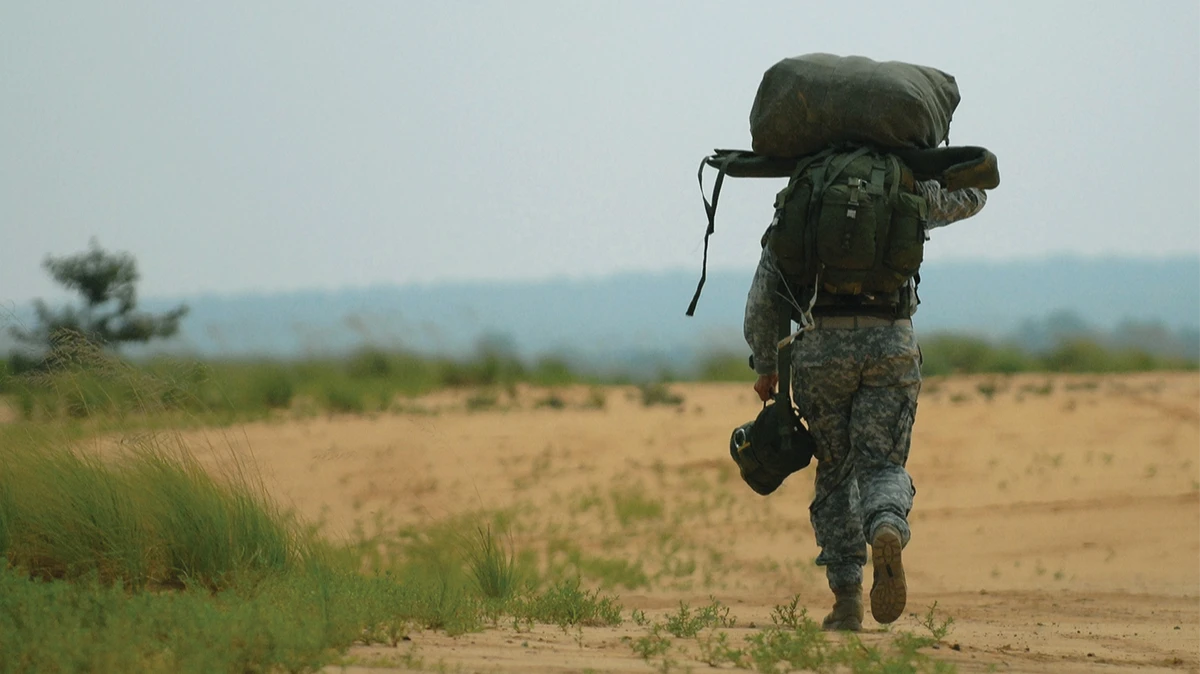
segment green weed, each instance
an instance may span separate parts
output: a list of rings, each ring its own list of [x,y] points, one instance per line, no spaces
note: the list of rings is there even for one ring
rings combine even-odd
[[[355,388],[339,383],[332,383],[324,392],[324,400],[326,408],[333,413],[360,414],[366,411],[366,406],[363,393]]]
[[[564,409],[566,406],[566,402],[560,395],[555,392],[550,392],[545,396],[536,401],[535,406],[537,408],[546,408],[558,410]]]
[[[782,605],[776,605],[773,609],[771,615],[772,622],[776,627],[794,630],[798,629],[804,624],[807,619],[807,613],[805,608],[799,608],[800,598],[798,594],[793,597],[789,603]]]
[[[490,527],[477,529],[477,536],[468,554],[468,562],[471,574],[478,590],[485,597],[491,599],[508,600],[515,594],[518,584],[518,577],[515,557],[511,551],[506,549],[493,535]]]
[[[985,400],[990,402],[998,391],[999,389],[998,385],[993,381],[988,381],[977,384],[976,389]]]
[[[639,386],[639,391],[642,405],[646,407],[659,405],[670,406],[676,406],[681,405],[684,401],[684,397],[674,392],[664,383],[649,383]]]
[[[695,637],[702,629],[721,627],[733,627],[737,619],[730,617],[730,608],[721,604],[715,598],[711,598],[711,603],[693,612],[686,603],[680,602],[678,611],[668,616],[665,627],[668,632],[677,637]]]
[[[611,558],[599,556],[580,555],[577,559],[573,560],[580,573],[587,578],[599,581],[601,589],[606,589],[619,586],[629,590],[639,589],[650,585],[650,579],[645,570],[641,561],[633,562],[620,558]]]
[[[601,410],[605,409],[607,402],[607,396],[603,388],[594,386],[589,389],[588,397],[584,403],[584,408],[588,409]]]
[[[729,642],[729,635],[725,632],[715,632],[709,635],[697,639],[702,661],[714,668],[720,667],[724,664],[730,664],[739,668],[750,668],[747,659],[747,650],[740,648],[734,648]]]
[[[772,627],[753,634],[747,637],[746,657],[759,672],[777,672],[780,664],[785,662],[788,668],[819,671],[827,668],[832,649],[819,625],[802,614],[795,627],[788,628]]]
[[[574,625],[595,626],[610,626],[622,624],[621,608],[614,597],[601,595],[597,592],[581,588],[578,581],[567,580],[555,583],[543,591],[528,596],[515,598],[511,606],[511,613],[517,618],[526,618],[535,622],[560,625],[563,629]]]
[[[640,483],[631,486],[615,488],[609,492],[615,515],[622,528],[626,528],[639,521],[662,519],[664,508],[662,500],[648,498],[645,493],[645,487]]]
[[[929,631],[935,642],[940,643],[949,635],[953,628],[955,618],[948,616],[940,621],[937,615],[938,602],[934,601],[928,608],[924,615],[920,617],[919,623]]]
[[[637,638],[623,637],[622,641],[630,646],[634,653],[648,661],[652,658],[666,654],[670,649],[672,642],[662,634],[662,625],[654,624],[651,629],[649,634]]]
[[[494,390],[488,389],[480,389],[467,398],[465,404],[468,411],[483,411],[493,409],[499,404],[499,396]]]

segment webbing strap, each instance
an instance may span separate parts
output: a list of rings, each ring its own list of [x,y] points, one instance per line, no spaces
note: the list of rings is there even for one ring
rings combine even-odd
[[[872,169],[870,181],[871,188],[874,193],[883,196],[888,196],[890,200],[893,195],[889,196],[885,184],[885,167],[877,162]]]
[[[698,180],[707,218],[707,227],[704,239],[704,248],[702,266],[702,273],[696,290],[686,312],[687,317],[693,316],[699,298],[706,280],[707,259],[709,239],[715,230],[715,214],[723,181],[729,165],[732,160],[741,154],[737,152],[730,152],[720,164],[717,177],[714,183],[711,204],[703,190],[703,171],[708,160],[707,156],[701,163],[698,170]]]
[[[811,176],[812,188],[805,216],[805,223],[813,223],[819,213],[824,190],[826,184],[825,177],[832,158],[827,158],[824,162],[813,169]],[[812,276],[811,281],[816,289],[820,287],[816,285],[815,279],[819,272],[820,264],[817,253],[817,228],[812,226],[806,226],[802,229],[804,236],[804,267],[806,274]],[[809,278],[803,278],[800,282],[805,285],[811,282]]]
[[[779,432],[781,439],[781,446],[785,452],[790,451],[793,430],[792,426],[791,371],[792,351],[795,340],[789,339],[791,332],[791,321],[789,308],[778,293],[776,300],[780,306],[778,324],[779,347],[777,353],[778,391],[776,395],[777,415],[780,423]]]
[[[776,204],[776,208],[782,207],[791,194],[798,180],[803,173],[818,160],[823,159],[834,153],[834,149],[827,149],[815,154],[806,157],[798,163],[790,178],[787,186],[777,195]]]
[[[899,164],[894,156],[889,155],[885,157],[876,157],[873,173],[873,181],[876,174],[879,178],[881,191],[883,187],[882,183],[889,163],[893,170],[893,179],[886,194],[889,217],[876,224],[876,254],[874,264],[876,270],[884,269],[884,260],[891,234],[891,214],[896,205],[898,186],[901,178]]]
[[[894,173],[894,179],[890,186],[888,193],[889,204],[893,204],[896,202],[900,185],[903,177],[903,170],[898,159],[895,155],[888,155],[887,159],[891,166]]]
[[[870,149],[866,147],[859,147],[854,151],[830,163],[830,169],[825,177],[824,182],[819,188],[814,184],[814,194],[818,190],[823,191],[826,186],[833,183],[849,165],[851,162],[867,153]]]

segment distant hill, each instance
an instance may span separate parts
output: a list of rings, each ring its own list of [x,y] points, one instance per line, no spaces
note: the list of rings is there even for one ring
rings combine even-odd
[[[145,308],[158,311],[184,300],[191,308],[180,337],[159,348],[205,356],[295,356],[349,351],[365,344],[452,355],[470,353],[482,339],[505,342],[523,356],[556,353],[602,367],[626,367],[653,362],[687,363],[699,353],[714,350],[745,351],[740,332],[744,301],[752,270],[712,270],[694,319],[683,316],[698,277],[698,269],[663,273],[624,273],[597,279],[520,282],[454,283],[228,296],[146,299]],[[1056,328],[1045,324],[1049,316],[1061,327],[1110,332],[1125,324],[1188,342],[1200,326],[1200,257],[1184,256],[1157,260],[1060,258],[999,263],[931,262],[922,270],[921,305],[915,320],[920,332],[951,331],[971,333],[995,339],[1022,337],[1035,346]],[[18,308],[17,319],[29,321],[27,308]]]

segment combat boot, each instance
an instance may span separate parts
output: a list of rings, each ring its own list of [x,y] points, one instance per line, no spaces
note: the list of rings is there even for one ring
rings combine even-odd
[[[864,615],[863,590],[861,583],[855,585],[834,589],[835,602],[832,610],[823,620],[822,627],[826,630],[851,631],[860,631]]]
[[[901,616],[906,604],[907,585],[901,559],[902,545],[902,537],[895,527],[885,524],[877,529],[871,542],[871,554],[874,571],[873,585],[870,594],[872,615],[881,625],[893,622]]]

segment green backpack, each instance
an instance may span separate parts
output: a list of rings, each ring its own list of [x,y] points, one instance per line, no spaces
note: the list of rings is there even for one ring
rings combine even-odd
[[[883,295],[895,293],[917,274],[922,261],[928,208],[926,200],[913,191],[913,175],[895,155],[860,148],[847,151],[832,149],[800,160],[787,186],[776,196],[776,215],[762,242],[771,251],[792,292],[821,290],[834,295]]]
[[[833,295],[882,294],[894,291],[917,274],[923,256],[924,226],[929,204],[913,190],[915,180],[935,180],[948,191],[966,188],[994,189],[1000,180],[996,156],[983,147],[969,146],[920,149],[895,148],[885,151],[841,146],[800,158],[766,156],[743,150],[717,150],[702,160],[697,174],[707,218],[701,278],[685,314],[693,316],[706,279],[709,238],[714,234],[717,205],[725,177],[744,178],[791,178],[776,200],[776,217],[761,243],[770,246],[793,293],[809,286],[815,293],[818,276],[821,287]],[[703,172],[707,166],[718,170],[710,200],[704,191]]]

